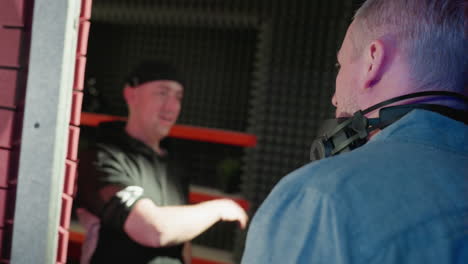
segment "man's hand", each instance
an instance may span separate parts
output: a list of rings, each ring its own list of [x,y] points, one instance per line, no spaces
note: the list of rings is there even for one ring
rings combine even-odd
[[[243,230],[247,225],[248,217],[245,211],[236,203],[232,200],[228,199],[217,199],[219,200],[214,200],[207,202],[209,203],[213,203],[213,204],[218,212],[219,212],[219,216],[221,221],[238,221],[240,225],[240,226]]]

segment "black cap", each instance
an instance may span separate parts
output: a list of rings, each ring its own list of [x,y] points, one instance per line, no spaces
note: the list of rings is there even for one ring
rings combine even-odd
[[[184,82],[181,75],[173,65],[164,62],[156,61],[144,61],[136,66],[130,73],[126,79],[126,84],[127,84],[133,87],[140,85],[146,82],[161,80],[166,80],[175,81],[179,83],[184,86]]]

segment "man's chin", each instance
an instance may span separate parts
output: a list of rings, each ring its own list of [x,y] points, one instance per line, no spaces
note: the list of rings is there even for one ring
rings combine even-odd
[[[335,115],[336,118],[348,118],[353,116],[353,114],[345,112],[336,112]]]
[[[167,137],[169,135],[170,131],[170,129],[173,127],[171,126],[160,126],[158,130],[158,134],[159,133],[161,137]]]

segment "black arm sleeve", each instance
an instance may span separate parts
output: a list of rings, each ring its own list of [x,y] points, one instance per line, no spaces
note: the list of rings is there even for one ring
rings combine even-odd
[[[110,200],[110,201],[106,203],[101,213],[100,218],[103,224],[108,225],[114,228],[118,229],[122,229],[129,214],[135,203],[143,197],[143,188],[136,186],[129,186],[114,194]]]
[[[136,186],[126,174],[124,156],[118,150],[99,147],[80,154],[80,159],[78,169],[78,183],[77,202],[78,206],[86,209],[101,219],[101,224],[117,229],[122,230],[125,222],[133,206],[139,199],[143,198],[143,188]]]

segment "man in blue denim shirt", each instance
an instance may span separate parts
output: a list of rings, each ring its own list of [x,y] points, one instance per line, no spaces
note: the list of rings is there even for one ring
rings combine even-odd
[[[454,119],[432,111],[415,109],[384,129],[373,131],[365,145],[352,151],[311,163],[285,177],[275,188],[256,213],[249,230],[242,264],[335,263],[416,263],[468,263],[468,127],[465,120]],[[467,52],[463,1],[449,0],[367,0],[357,12],[348,30],[338,55],[340,66],[333,103],[336,107],[336,117],[350,117],[356,112],[397,96],[424,91],[450,91],[466,96]],[[423,102],[466,111],[466,104],[453,98],[431,96]],[[365,115],[369,118],[379,118],[377,109]],[[398,105],[422,102],[413,100],[398,101]]]

